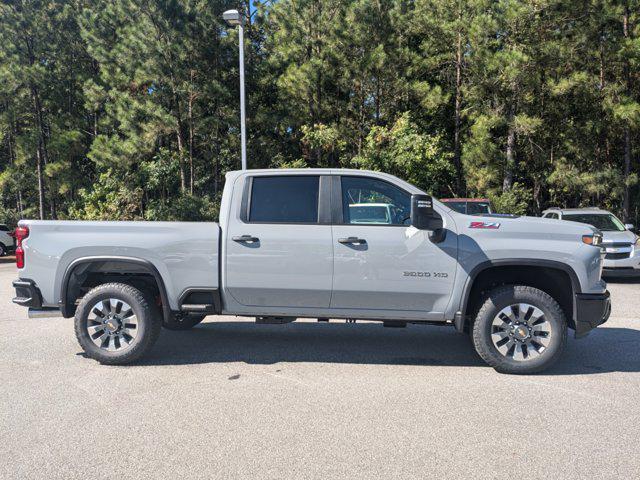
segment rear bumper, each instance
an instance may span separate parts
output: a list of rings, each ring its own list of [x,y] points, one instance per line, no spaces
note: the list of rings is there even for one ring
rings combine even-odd
[[[575,337],[580,338],[585,336],[593,329],[607,321],[611,312],[610,294],[608,290],[603,293],[595,294],[577,293],[575,296]]]
[[[19,279],[12,282],[12,284],[16,291],[16,295],[12,301],[17,304],[26,307],[37,309],[42,308],[42,296],[34,281],[29,279]]]

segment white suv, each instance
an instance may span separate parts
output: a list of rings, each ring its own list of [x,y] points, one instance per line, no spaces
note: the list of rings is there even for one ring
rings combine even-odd
[[[565,209],[555,208],[548,209],[543,212],[542,217],[589,224],[599,229],[603,235],[602,245],[606,253],[603,265],[603,276],[615,277],[640,276],[640,238],[632,231],[633,225],[625,224],[610,212],[597,208],[569,208]]]
[[[10,230],[8,226],[0,223],[0,256],[3,256],[14,251],[15,247],[14,242],[14,238],[10,234]]]

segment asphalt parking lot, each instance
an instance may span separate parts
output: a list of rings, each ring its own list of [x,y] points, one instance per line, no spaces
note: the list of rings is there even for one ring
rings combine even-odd
[[[189,332],[163,332],[150,357],[136,366],[107,367],[83,357],[74,337],[71,319],[28,319],[25,310],[12,304],[12,280],[17,276],[12,263],[2,263],[0,275],[0,478],[110,478],[244,478],[248,479],[339,478],[640,478],[640,318],[636,304],[640,301],[640,282],[610,283],[614,311],[608,323],[583,340],[570,339],[566,353],[554,369],[537,376],[510,376],[498,374],[479,360],[466,337],[449,328],[412,326],[404,329],[387,329],[375,323],[352,324],[303,322],[286,325],[255,325],[248,319],[213,317]]]

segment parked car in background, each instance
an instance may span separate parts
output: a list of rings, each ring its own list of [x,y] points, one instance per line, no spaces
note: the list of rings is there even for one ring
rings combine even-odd
[[[493,212],[489,199],[459,198],[446,198],[439,200],[450,208],[460,213],[471,215],[492,214]]]
[[[567,209],[553,208],[544,211],[542,215],[545,218],[557,219],[583,223],[591,225],[599,229],[603,235],[602,245],[606,252],[603,267],[603,276],[617,277],[624,276],[640,276],[640,238],[632,231],[633,225],[625,224],[610,212],[596,207],[592,208],[571,208]]]
[[[0,257],[13,252],[15,248],[14,242],[14,238],[11,230],[8,226],[4,224],[0,224]]]

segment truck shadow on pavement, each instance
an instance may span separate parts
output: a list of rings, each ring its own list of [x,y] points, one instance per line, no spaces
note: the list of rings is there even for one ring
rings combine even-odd
[[[353,325],[335,322],[331,324],[295,323],[284,325],[258,325],[240,322],[210,322],[201,324],[190,331],[182,332],[163,331],[157,344],[147,357],[140,361],[138,365],[178,365],[239,362],[269,365],[285,362],[304,362],[459,367],[489,367],[477,356],[468,336],[457,333],[451,328],[444,327],[411,325],[402,329],[383,328],[381,324],[370,323]],[[574,375],[610,372],[640,372],[640,330],[601,327],[584,339],[575,341],[570,335],[565,353],[555,366],[542,374],[548,375]]]

